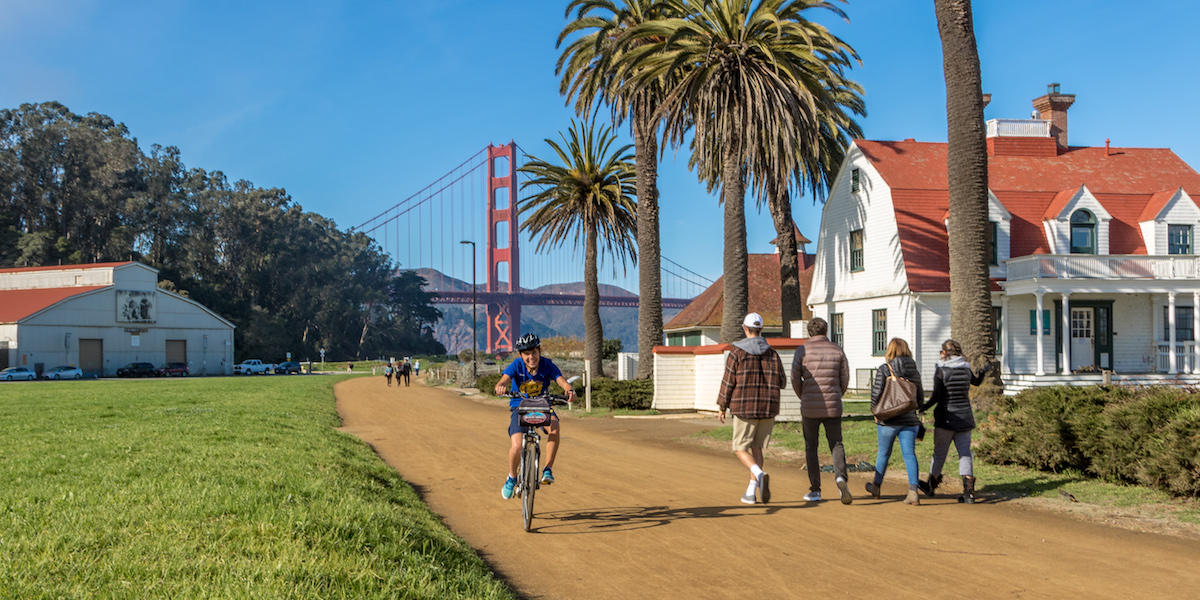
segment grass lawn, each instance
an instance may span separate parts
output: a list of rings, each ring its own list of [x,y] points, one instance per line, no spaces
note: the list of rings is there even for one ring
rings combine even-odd
[[[1142,486],[1115,484],[1092,478],[1080,473],[1052,473],[1037,471],[1018,466],[989,464],[977,457],[973,464],[980,492],[1005,498],[1038,497],[1064,502],[1071,502],[1061,492],[1069,493],[1080,502],[1110,508],[1156,507],[1154,516],[1170,520],[1175,519],[1188,523],[1200,524],[1200,502],[1190,499],[1178,499],[1165,492]],[[869,416],[846,417],[843,421],[843,442],[849,465],[863,461],[874,464],[877,447],[875,425]],[[800,423],[782,422],[776,424],[770,445],[802,453],[805,449]],[[933,434],[931,426],[925,440],[917,443],[917,453],[922,479],[927,475],[933,448]],[[893,450],[888,469],[890,475],[903,476],[905,467],[897,442]],[[732,433],[732,426],[725,426],[695,434],[728,443]],[[943,472],[948,479],[958,477],[958,457],[952,445]],[[821,436],[821,464],[832,464],[823,430]]]
[[[0,384],[0,598],[513,598],[514,594],[494,577],[472,549],[447,530],[407,485],[361,441],[339,432],[331,388],[341,376],[14,383]]]

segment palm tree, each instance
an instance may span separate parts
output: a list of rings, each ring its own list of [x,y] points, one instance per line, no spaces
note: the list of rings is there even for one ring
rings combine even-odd
[[[741,337],[740,320],[748,310],[747,253],[744,198],[748,179],[758,165],[794,164],[789,155],[798,148],[818,148],[822,142],[823,106],[819,91],[826,82],[842,81],[840,70],[855,57],[851,48],[826,30],[803,17],[810,8],[838,11],[832,3],[820,0],[676,0],[678,16],[653,20],[631,28],[620,40],[622,65],[636,88],[664,81],[669,85],[657,112],[664,124],[664,142],[678,146],[691,136],[691,164],[711,190],[720,185],[724,214],[724,302],[720,340],[725,343]],[[769,178],[757,177],[751,181],[760,192]]]
[[[561,75],[560,92],[570,101],[574,100],[577,114],[587,118],[600,102],[608,104],[615,122],[619,123],[628,117],[634,139],[637,195],[637,238],[639,273],[638,348],[639,357],[637,378],[650,378],[653,374],[652,348],[663,340],[660,234],[657,181],[658,149],[656,109],[664,92],[662,83],[652,81],[638,88],[628,85],[629,75],[621,70],[620,51],[616,42],[632,27],[671,14],[672,4],[659,0],[571,0],[566,9],[568,21],[558,39],[558,48],[572,35],[584,33],[565,46],[556,66],[556,74]]]
[[[967,359],[977,367],[994,356],[991,293],[988,260],[988,170],[980,66],[974,33],[970,0],[934,0],[942,48],[947,96],[949,208],[948,242],[950,265],[951,335],[962,344]]]
[[[613,149],[616,138],[610,126],[597,131],[595,121],[585,123],[573,120],[567,135],[560,134],[563,145],[551,139],[545,140],[557,156],[557,162],[550,162],[532,156],[520,170],[532,176],[521,187],[537,187],[536,193],[520,201],[518,210],[524,217],[520,228],[537,236],[536,250],[558,247],[570,238],[577,249],[582,236],[585,245],[584,288],[585,357],[590,361],[590,377],[602,375],[601,362],[603,334],[599,311],[598,258],[601,242],[606,253],[623,265],[630,259],[636,260],[634,233],[636,229],[635,177],[629,145]]]

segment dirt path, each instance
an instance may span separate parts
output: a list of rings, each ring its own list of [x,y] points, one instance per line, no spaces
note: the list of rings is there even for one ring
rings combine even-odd
[[[417,385],[401,389],[385,387],[382,377],[360,377],[337,385],[336,396],[345,431],[362,438],[422,494],[427,503],[523,595],[533,598],[735,598],[832,597],[1011,598],[1195,598],[1200,590],[1200,542],[1115,529],[1008,504],[961,506],[952,499],[935,499],[917,508],[899,504],[901,490],[886,483],[882,500],[862,498],[865,475],[851,474],[856,501],[849,507],[832,500],[813,505],[800,500],[807,489],[807,474],[792,466],[771,470],[773,501],[768,506],[739,504],[748,477],[730,454],[680,446],[669,441],[696,429],[696,423],[666,420],[564,420],[564,443],[555,472],[559,482],[538,493],[533,533],[522,532],[519,502],[499,498],[505,470],[507,410],[503,406],[466,399],[451,391]],[[827,475],[826,494],[837,491]]]

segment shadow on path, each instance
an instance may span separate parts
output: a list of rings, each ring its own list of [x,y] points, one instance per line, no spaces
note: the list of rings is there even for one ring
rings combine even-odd
[[[796,503],[784,503],[676,508],[665,506],[637,507],[612,507],[564,510],[535,515],[533,531],[538,533],[561,534],[609,533],[664,526],[683,519],[722,519],[775,514],[785,510],[808,508],[813,504],[800,502]]]

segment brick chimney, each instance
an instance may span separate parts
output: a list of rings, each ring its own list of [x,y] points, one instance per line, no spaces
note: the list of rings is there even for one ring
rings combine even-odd
[[[1064,150],[1068,148],[1068,125],[1067,112],[1069,108],[1075,101],[1075,95],[1060,93],[1060,83],[1050,83],[1046,95],[1033,99],[1032,106],[1038,111],[1040,119],[1051,122],[1050,128],[1051,136],[1055,138],[1059,149]]]

